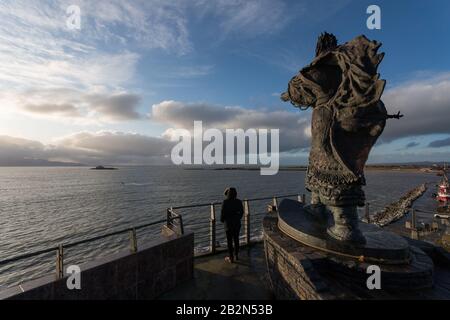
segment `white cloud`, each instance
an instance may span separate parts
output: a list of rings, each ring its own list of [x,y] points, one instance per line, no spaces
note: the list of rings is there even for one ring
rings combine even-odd
[[[1,1],[0,6],[0,47],[0,83],[3,87],[26,88],[35,87],[42,88],[66,86],[66,87],[87,88],[99,84],[111,87],[117,87],[129,81],[134,75],[135,67],[139,57],[136,53],[128,52],[125,47],[117,47],[114,53],[99,49],[98,41],[89,36],[89,32],[83,33],[83,29],[77,33],[68,30],[65,24],[65,9],[62,5],[58,6],[56,2],[28,1]],[[85,26],[87,30],[90,30],[89,26]]]
[[[220,32],[219,37],[224,38],[228,36],[249,37],[261,36],[276,33],[286,26],[287,23],[291,21],[290,8],[284,1],[262,0],[219,0],[215,1],[203,0],[199,0],[195,2],[196,8],[204,17],[205,15],[212,16],[219,21]]]
[[[137,107],[140,101],[140,97],[138,95],[123,93],[121,94],[116,94],[107,96],[99,94],[86,96],[86,100],[90,109],[108,120],[116,121],[127,120],[132,120],[139,119],[142,117],[137,111]]]
[[[24,106],[24,110],[25,110],[31,113],[42,114],[54,114],[63,116],[74,117],[78,117],[81,115],[80,114],[75,106],[71,104],[43,104],[39,105],[29,104]]]
[[[163,73],[162,77],[175,78],[192,78],[204,76],[209,75],[212,71],[214,67],[211,65],[199,65],[197,66],[182,66],[173,68],[168,70]]]
[[[0,160],[11,159],[21,159],[29,157],[38,158],[42,157],[45,149],[45,147],[41,142],[35,141],[15,137],[5,136],[0,136]]]
[[[285,111],[274,111],[262,109],[247,109],[237,106],[228,106],[224,107],[203,103],[186,103],[175,101],[163,101],[163,102],[153,105],[150,117],[152,120],[176,128],[181,128],[192,130],[194,121],[202,121],[205,128],[216,128],[222,130],[229,128],[234,129],[241,128],[245,130],[250,128],[261,129],[280,129],[280,151],[287,151],[299,149],[309,146],[310,135],[308,137],[309,119],[309,114],[296,113]],[[162,135],[169,139],[174,128],[170,128]]]
[[[79,90],[63,88],[43,89],[31,89],[20,92],[10,91],[5,91],[0,94],[0,104],[5,107],[4,112],[23,113],[33,116],[48,118],[52,118],[58,121],[65,118],[70,119],[76,118],[78,124],[88,124],[104,122],[113,122],[142,119],[145,117],[138,112],[138,108],[141,98],[139,95],[125,92],[117,92],[109,93],[109,91],[99,87],[87,93]]]
[[[383,96],[383,100],[390,113],[396,113],[398,109],[404,114],[404,118],[397,120],[389,120],[385,130],[381,138],[384,141],[391,141],[402,137],[450,133],[450,127],[448,122],[450,109],[450,74],[442,74],[426,79],[421,79],[410,82],[387,91]]]
[[[132,133],[112,132],[106,131],[94,133],[86,132],[77,133],[64,137],[55,140],[57,146],[63,146],[67,149],[72,149],[81,150],[98,154],[107,157],[134,157],[132,158],[144,157],[163,156],[169,154],[171,149],[171,143],[166,140],[161,138]]]
[[[78,1],[66,1],[66,3],[78,3],[81,9],[89,29],[88,32],[91,37],[104,40],[106,42],[115,42],[119,41],[127,46],[132,45],[151,49],[158,48],[173,52],[182,55],[191,51],[192,47],[187,26],[187,20],[184,9],[185,5],[183,1],[142,0],[126,1],[115,0],[105,1],[97,1],[82,0]]]
[[[103,131],[105,132],[82,132],[55,139],[54,143],[45,145],[37,141],[30,140],[7,136],[0,136],[0,165],[16,165],[29,164],[31,160],[42,160],[70,162],[75,162],[94,165],[97,164],[148,164],[161,163],[170,152],[173,144],[165,139],[130,133]]]
[[[107,30],[113,30],[111,23],[121,23],[117,20],[111,21],[114,16],[105,16],[107,10],[98,10],[108,3],[110,9],[119,3],[102,1],[85,3],[75,1],[86,10],[82,10],[82,29],[78,31],[69,30],[66,25],[66,7],[74,1],[7,1],[0,2],[0,63],[0,101],[3,108],[2,112],[24,113],[47,118],[77,118],[78,123],[83,122],[135,119],[140,117],[136,110],[140,98],[124,89],[133,83],[140,54],[129,51],[125,44],[116,42],[111,51],[99,29],[101,25]],[[93,7],[96,2],[100,7]]]

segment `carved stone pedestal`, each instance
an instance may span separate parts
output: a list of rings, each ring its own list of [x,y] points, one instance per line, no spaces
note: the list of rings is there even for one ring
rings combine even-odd
[[[285,199],[279,206],[278,214],[269,214],[264,220],[264,240],[268,270],[272,287],[278,299],[368,299],[417,298],[432,290],[434,264],[430,257],[417,247],[411,245],[401,237],[371,225],[362,224],[361,229],[367,240],[366,244],[358,246],[337,241],[328,236],[324,225],[316,222],[314,217],[299,202]],[[367,278],[373,274],[366,271],[371,264],[380,267],[381,290],[372,290],[367,287]]]
[[[361,222],[359,223],[359,227],[367,242],[360,244],[348,241],[339,241],[329,235],[327,231],[333,223],[331,217],[323,216],[328,214],[325,210],[320,216],[308,207],[297,201],[287,199],[282,201],[279,206],[278,213],[279,220],[278,225],[281,231],[292,238],[308,246],[340,256],[354,258],[369,262],[385,264],[406,264],[410,262],[412,258],[410,247],[406,240],[395,234],[383,230],[377,226]]]

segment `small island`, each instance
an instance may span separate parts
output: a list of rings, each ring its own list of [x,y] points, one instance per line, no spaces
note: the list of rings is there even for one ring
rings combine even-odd
[[[118,168],[110,167],[105,167],[101,165],[97,166],[95,168],[91,168],[91,170],[118,170]]]

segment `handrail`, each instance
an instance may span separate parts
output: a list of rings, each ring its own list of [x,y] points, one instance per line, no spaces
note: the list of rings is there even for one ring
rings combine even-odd
[[[222,203],[222,202],[217,201],[215,202],[204,203],[198,204],[186,205],[180,206],[172,207],[170,208],[174,210],[179,209],[183,209],[201,207],[205,207],[213,205],[218,205]],[[243,200],[251,201],[270,200],[274,198],[284,198],[297,196],[300,194],[296,194],[280,195],[268,197],[255,198],[245,199]]]
[[[166,219],[162,219],[160,220],[151,222],[134,227],[130,227],[113,232],[81,240],[63,245],[64,248],[70,248],[82,244],[106,238],[112,236],[117,235],[128,232],[132,230],[137,230],[154,225],[164,222],[166,222]],[[51,252],[59,249],[60,246],[57,246],[29,253],[28,253],[3,260],[0,260],[0,266],[13,262],[29,258]]]
[[[0,266],[6,264],[20,260],[26,259],[29,258],[40,255],[54,251],[58,249],[57,245],[56,247],[53,247],[37,251],[21,255],[3,260],[0,261]]]
[[[217,239],[216,236],[216,206],[222,204],[221,200],[214,202],[176,206],[167,208],[167,214],[166,218],[139,225],[135,227],[130,227],[85,239],[65,244],[61,244],[45,249],[20,255],[0,261],[1,266],[17,261],[45,254],[56,251],[56,268],[58,277],[63,277],[64,257],[64,249],[91,242],[117,235],[126,233],[130,233],[130,246],[131,252],[137,252],[137,246],[136,231],[150,226],[165,223],[167,227],[177,231],[182,234],[184,233],[184,227],[182,215],[174,210],[204,207],[210,207],[210,212],[209,219],[204,223],[209,224],[209,232],[204,235],[200,235],[195,238],[209,242],[210,253],[216,252]],[[282,198],[297,197],[298,202],[305,203],[305,194],[293,194],[279,195],[267,197],[247,198],[243,199],[244,209],[244,241],[248,246],[251,242],[251,217],[261,214],[263,212],[256,212],[250,213],[250,208],[249,203],[254,201],[271,200],[271,204],[269,204],[268,209],[270,211],[278,209],[278,199]],[[376,201],[366,201],[365,214],[366,219],[370,224],[370,211],[369,207],[377,207]],[[412,223],[415,230],[416,220],[416,212],[428,212],[418,207],[412,206]],[[192,225],[198,225],[201,223],[195,223]],[[174,221],[178,221],[177,225]]]
[[[161,223],[166,221],[166,219],[161,219],[156,221],[155,221],[145,224],[140,225],[135,227],[131,227],[123,229],[113,232],[86,239],[71,243],[64,245],[65,248],[69,248],[72,247],[89,242],[91,242],[106,238],[112,236],[117,235],[128,232],[132,230],[137,230]]]
[[[57,275],[62,278],[63,272],[64,249],[71,248],[75,246],[99,240],[128,232],[130,236],[131,251],[136,253],[137,249],[136,230],[137,230],[165,222],[169,228],[178,227],[181,234],[184,234],[184,228],[182,216],[178,213],[175,212],[175,210],[200,207],[210,207],[213,211],[215,206],[221,204],[221,202],[214,202],[210,203],[186,205],[167,208],[167,215],[166,219],[162,219],[133,227],[130,227],[85,239],[44,249],[19,255],[8,259],[0,260],[0,266],[2,266],[14,262],[45,254],[56,251],[56,257]],[[250,243],[250,215],[248,203],[252,201],[269,200],[273,200],[274,204],[277,203],[276,199],[280,198],[284,198],[297,196],[300,201],[305,199],[305,195],[300,196],[297,192],[297,194],[280,195],[268,197],[263,197],[247,199],[243,200],[246,205],[246,209],[245,218],[247,243]],[[214,248],[215,244],[215,234],[214,237],[210,237],[210,242]],[[214,226],[213,233],[215,233],[215,212],[213,219],[210,219]],[[178,219],[178,226],[173,222]]]
[[[178,227],[173,223],[175,219],[179,221],[179,225],[180,233],[183,234],[184,234],[184,226],[182,216],[174,211],[174,210],[172,207],[167,209],[167,218],[166,220],[167,224],[167,228],[168,227],[172,229]]]
[[[416,211],[419,212],[425,213],[434,214],[438,213],[436,209],[435,211],[430,210],[422,209],[422,207],[415,207]]]
[[[251,245],[251,217],[254,215],[258,215],[262,213],[250,213],[250,207],[249,203],[254,201],[271,200],[271,204],[267,207],[269,211],[277,210],[278,206],[278,199],[292,197],[296,197],[298,202],[305,203],[306,195],[297,193],[295,194],[278,195],[269,197],[247,198],[243,199],[243,205],[244,209],[243,218],[244,240],[246,245]],[[215,202],[194,204],[178,206],[167,208],[167,214],[176,214],[175,210],[204,207],[209,207],[210,211],[209,220],[209,231],[207,235],[203,237],[199,237],[203,240],[209,240],[209,254],[213,254],[217,252],[217,223],[216,206],[221,204],[223,202]],[[180,220],[181,228],[182,226],[182,220]]]

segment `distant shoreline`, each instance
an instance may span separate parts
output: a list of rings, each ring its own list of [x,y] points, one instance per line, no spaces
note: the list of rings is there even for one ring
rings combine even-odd
[[[442,166],[411,164],[395,164],[391,165],[387,164],[374,164],[372,165],[367,165],[365,168],[366,171],[384,171],[401,172],[422,173],[437,174],[442,172]],[[171,167],[186,170],[191,170],[195,171],[200,170],[227,171],[260,171],[260,166],[205,166],[197,165],[193,166],[185,165],[181,166],[169,165],[118,165],[113,168],[124,167],[122,168],[133,167]],[[59,163],[55,165],[0,165],[0,168],[52,168],[50,167],[59,168],[84,168],[91,169],[91,166],[83,164]],[[294,171],[303,172],[307,170],[307,166],[281,166],[278,171]]]
[[[442,171],[440,168],[435,168],[428,166],[406,165],[369,165],[365,167],[365,170],[370,171],[393,171],[404,172],[427,173],[436,174]],[[229,171],[259,171],[261,167],[246,167],[242,166],[238,167],[208,167],[204,166],[202,167],[184,167],[185,170],[200,170]],[[283,167],[279,167],[279,171],[304,171],[308,170],[306,166],[287,166]]]

